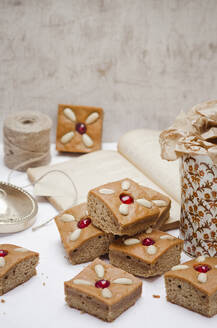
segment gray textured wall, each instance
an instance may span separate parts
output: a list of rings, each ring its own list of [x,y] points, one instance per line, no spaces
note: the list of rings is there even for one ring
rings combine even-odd
[[[0,121],[9,113],[25,109],[40,110],[50,115],[56,124],[57,103],[67,103],[102,106],[105,110],[104,141],[115,140],[127,130],[139,127],[165,128],[171,123],[179,111],[207,99],[216,98],[217,78],[217,0],[211,0],[55,0],[0,0]]]

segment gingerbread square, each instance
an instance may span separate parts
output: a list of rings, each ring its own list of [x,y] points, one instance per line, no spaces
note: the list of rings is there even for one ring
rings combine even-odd
[[[73,264],[77,264],[87,262],[92,260],[100,256],[108,253],[109,245],[112,240],[113,240],[113,236],[105,233],[94,226],[93,226],[91,218],[87,212],[86,203],[82,203],[67,210],[62,213],[55,218],[55,221],[60,234],[61,239],[69,260]]]
[[[217,314],[217,257],[210,257],[200,256],[195,259],[173,267],[170,271],[165,274],[165,281],[167,296],[167,300],[178,305],[182,306],[191,310],[202,314],[208,317],[211,317]]]
[[[83,106],[59,105],[58,114],[57,130],[56,141],[56,149],[59,151],[68,152],[87,153],[101,149],[102,128],[103,122],[103,109],[101,108]]]
[[[98,259],[96,259],[70,281],[65,282],[65,289],[66,301],[69,306],[88,313],[97,317],[105,321],[111,322],[127,309],[134,304],[141,295],[142,289],[142,284],[141,280],[126,272],[102,261]]]
[[[158,219],[160,211],[158,206],[157,206],[152,202],[147,199],[147,193],[143,186],[141,186],[132,180],[130,179],[123,179],[123,180],[112,182],[96,188],[89,191],[87,204],[89,213],[95,226],[108,233],[119,235],[132,235],[145,230],[149,227],[155,225]]]
[[[143,277],[147,277],[160,275],[168,271],[173,266],[180,263],[180,256],[183,246],[183,241],[175,237],[163,232],[149,228],[146,233],[139,234],[131,238],[123,237],[125,238],[120,238],[112,243],[109,248],[109,257],[111,264],[129,272],[132,274]]]
[[[6,293],[12,289],[25,282],[35,275],[36,275],[36,267],[38,263],[39,259],[39,253],[28,250],[25,248],[10,244],[1,244],[0,247],[0,296]]]

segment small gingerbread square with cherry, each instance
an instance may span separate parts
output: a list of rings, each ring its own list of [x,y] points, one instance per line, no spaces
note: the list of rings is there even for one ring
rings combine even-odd
[[[59,105],[58,114],[57,130],[56,141],[56,150],[64,152],[68,152],[87,153],[101,149],[102,128],[103,122],[103,108],[82,106],[66,105]]]

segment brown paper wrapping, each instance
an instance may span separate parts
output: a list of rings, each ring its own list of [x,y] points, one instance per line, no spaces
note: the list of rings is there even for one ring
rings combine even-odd
[[[171,161],[175,160],[185,154],[188,154],[192,156],[197,155],[206,155],[210,157],[215,165],[217,162],[217,100],[202,103],[195,106],[187,113],[181,112],[172,126],[160,134],[161,154],[162,158]]]

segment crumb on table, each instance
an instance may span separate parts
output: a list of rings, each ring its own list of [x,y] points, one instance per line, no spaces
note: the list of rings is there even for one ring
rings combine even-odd
[[[5,300],[3,299],[1,299],[1,303],[5,303]]]
[[[158,298],[159,300],[160,296],[161,295],[157,295],[153,294],[152,297],[154,298]]]

